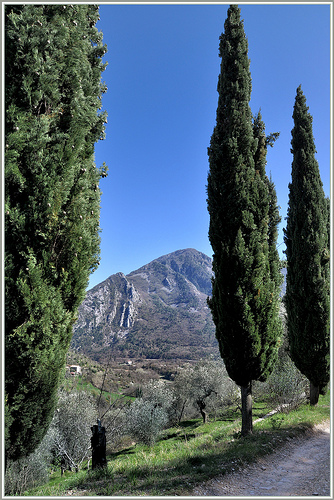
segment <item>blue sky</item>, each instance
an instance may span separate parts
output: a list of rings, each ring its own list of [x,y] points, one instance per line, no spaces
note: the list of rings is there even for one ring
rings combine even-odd
[[[91,276],[89,289],[116,272],[128,273],[162,255],[184,248],[194,248],[212,257],[212,252],[208,237],[209,219],[206,202],[207,173],[209,168],[207,150],[215,123],[218,98],[217,85],[220,63],[218,54],[219,38],[224,29],[228,4],[155,4],[101,4],[98,26],[108,47],[106,58],[108,66],[102,77],[109,89],[103,98],[103,106],[108,112],[106,139],[96,144],[95,155],[97,167],[105,161],[109,168],[109,176],[101,181],[101,265]],[[261,110],[267,133],[279,131],[280,137],[267,155],[267,174],[271,173],[275,185],[282,218],[278,243],[281,256],[284,248],[282,228],[285,224],[292,157],[290,152],[293,107],[297,88],[301,83],[313,121],[313,131],[322,181],[326,196],[330,193],[330,4],[240,4],[241,15],[248,40],[252,88],[251,108],[254,114]]]

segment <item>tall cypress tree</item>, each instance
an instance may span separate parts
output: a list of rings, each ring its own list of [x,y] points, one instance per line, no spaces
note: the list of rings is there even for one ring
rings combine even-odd
[[[292,167],[292,179],[289,185],[289,200],[285,238],[287,262],[287,275],[285,299],[290,355],[297,367],[310,381],[310,403],[314,406],[318,401],[319,393],[323,393],[329,380],[330,329],[329,248],[329,222],[328,201],[325,197],[318,164],[315,158],[315,147],[312,126],[312,117],[309,112],[304,95],[300,85],[297,90],[293,114],[294,124],[291,141],[293,158]]]
[[[99,178],[106,175],[106,166],[96,168],[94,161],[94,143],[104,137],[106,114],[100,112],[102,95],[106,88],[101,82],[101,74],[105,67],[101,60],[106,50],[95,24],[98,19],[98,7],[91,5],[55,5],[10,5],[6,6],[5,43],[6,67],[5,82],[6,129],[5,178],[5,301],[6,324],[5,357],[6,425],[6,458],[15,460],[32,452],[37,446],[47,430],[55,408],[58,383],[65,361],[79,304],[84,297],[89,275],[98,266],[100,241],[99,230],[100,193]]]
[[[254,117],[253,129],[254,137],[257,141],[257,148],[254,157],[256,173],[258,170],[267,189],[264,204],[264,211],[261,212],[267,215],[258,220],[258,227],[263,227],[264,231],[262,237],[267,240],[268,247],[267,250],[269,280],[266,282],[267,286],[268,294],[266,298],[268,305],[264,305],[265,317],[264,329],[267,328],[267,341],[276,343],[283,333],[283,328],[279,313],[281,301],[280,294],[283,277],[281,271],[281,263],[277,248],[278,226],[281,221],[274,182],[266,174],[266,159],[268,146],[273,147],[274,143],[280,135],[277,131],[266,136],[265,131],[265,125],[260,112]],[[267,360],[267,372],[265,378],[270,374],[276,361],[275,348]],[[273,336],[270,332],[275,332]]]
[[[273,282],[273,299],[270,303],[273,312],[279,306],[280,298],[279,300],[280,289],[283,279],[281,272],[281,264],[277,248],[278,226],[281,221],[278,205],[275,186],[271,178],[266,175],[266,158],[268,146],[273,147],[274,143],[280,135],[278,132],[272,133],[267,136],[265,134],[265,125],[259,112],[254,118],[253,129],[254,137],[257,141],[257,148],[254,157],[256,171],[259,171],[262,178],[268,188],[267,197],[264,202],[267,211],[268,222],[265,226],[265,231],[267,235],[268,243],[268,254],[270,275]],[[281,323],[275,313],[272,318],[278,322],[276,330],[281,331]],[[259,220],[259,225],[262,223]]]
[[[275,253],[277,217],[275,210],[274,188],[265,175],[266,149],[272,138],[266,138],[260,115],[253,121],[249,103],[251,95],[251,79],[248,55],[248,45],[240,15],[240,10],[237,5],[230,5],[220,41],[221,69],[218,84],[219,95],[216,124],[208,151],[210,167],[207,188],[210,219],[209,237],[213,251],[213,268],[214,272],[212,298],[208,300],[216,327],[216,332],[221,354],[230,377],[241,387],[242,399],[242,434],[252,433],[252,401],[251,384],[253,380],[265,380],[270,373],[276,360],[278,339],[281,330],[278,315],[278,287],[277,264],[269,259],[277,257]]]

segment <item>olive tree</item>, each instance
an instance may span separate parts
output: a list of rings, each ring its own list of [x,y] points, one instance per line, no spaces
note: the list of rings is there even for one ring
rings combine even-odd
[[[48,433],[50,434],[52,442],[52,446],[56,456],[60,459],[62,464],[72,469],[79,470],[84,460],[88,459],[91,453],[91,426],[96,423],[97,417],[97,409],[93,398],[89,393],[82,391],[75,391],[68,393],[60,390],[59,394],[57,407]]]
[[[141,398],[137,398],[129,407],[126,416],[127,416],[126,423],[126,432],[137,441],[150,446],[154,444],[158,436],[168,422],[168,417],[166,409],[160,406],[152,401]]]
[[[168,424],[171,420],[172,416],[173,394],[163,381],[152,380],[138,391],[138,398],[131,404],[126,413],[126,432],[138,441],[151,446],[156,440],[161,432]]]
[[[203,423],[208,422],[208,410],[213,409],[222,404],[229,404],[238,394],[238,389],[235,383],[229,378],[222,360],[216,361],[210,359],[208,360],[202,360],[193,365],[189,365],[181,370],[176,376],[174,385],[175,397],[178,409],[179,422],[187,408],[194,406],[200,413],[203,419]]]
[[[52,442],[50,433],[47,433],[35,451],[28,456],[14,461],[9,460],[5,475],[5,495],[22,495],[27,490],[40,484],[46,483],[49,477],[49,467],[52,457]]]

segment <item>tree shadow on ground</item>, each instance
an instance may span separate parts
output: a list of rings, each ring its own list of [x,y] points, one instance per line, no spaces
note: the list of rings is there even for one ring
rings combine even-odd
[[[125,448],[119,451],[110,453],[108,456],[113,459],[119,456],[126,455],[135,454],[136,452],[134,446],[130,446],[132,447]]]
[[[132,483],[130,495],[148,495],[153,494],[157,491],[164,495],[180,495],[190,491],[199,483],[217,476],[230,473],[260,457],[276,451],[278,446],[277,440],[279,436],[279,447],[283,446],[287,439],[303,434],[309,426],[307,422],[297,425],[292,425],[278,431],[267,431],[259,430],[246,437],[238,436],[230,441],[216,453],[204,454],[200,447],[192,456],[172,460],[164,465],[162,469],[151,467],[146,464],[136,468],[136,484]],[[122,478],[116,479],[117,487],[112,494],[128,494],[127,489],[130,480],[133,480],[134,471],[130,470],[128,479],[126,471],[122,473]],[[97,494],[104,494],[102,490]]]

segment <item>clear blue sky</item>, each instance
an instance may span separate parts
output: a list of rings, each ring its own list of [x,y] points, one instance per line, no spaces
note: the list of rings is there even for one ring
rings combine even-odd
[[[109,89],[103,98],[103,106],[108,112],[106,139],[96,145],[96,165],[100,166],[104,160],[109,168],[109,176],[101,181],[102,196],[101,209],[101,263],[99,269],[91,275],[90,288],[117,272],[128,273],[162,255],[184,248],[194,248],[212,257],[212,252],[208,237],[209,219],[206,202],[206,189],[208,166],[207,150],[215,123],[218,97],[217,82],[220,66],[218,53],[219,37],[224,28],[228,4],[131,5],[101,4],[98,26],[108,47],[106,58],[109,64],[102,76]],[[267,133],[279,131],[280,137],[268,154],[267,172],[275,182],[282,220],[279,233],[280,255],[284,248],[282,228],[285,224],[292,157],[290,152],[293,107],[297,88],[301,83],[313,121],[313,130],[321,176],[327,197],[330,190],[330,4],[260,4],[248,5],[239,3],[248,41],[252,87],[251,107],[254,114],[261,108]]]

